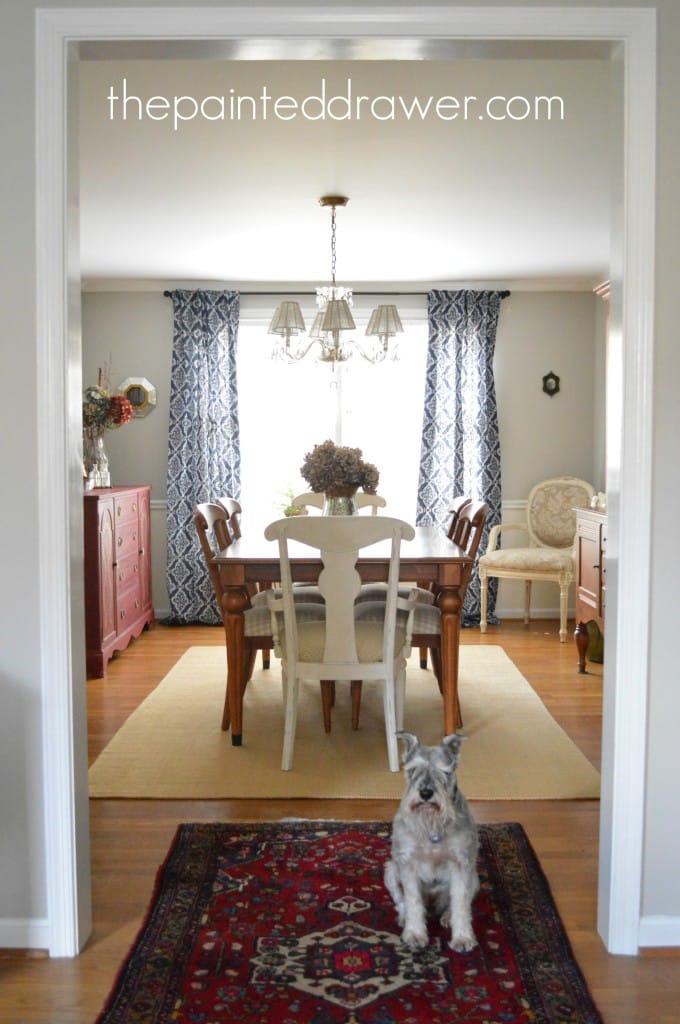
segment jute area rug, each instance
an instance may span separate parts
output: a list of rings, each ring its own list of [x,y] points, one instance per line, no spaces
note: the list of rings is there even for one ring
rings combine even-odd
[[[272,658],[272,669],[256,671],[245,692],[243,746],[232,747],[230,734],[220,730],[225,687],[226,658],[223,646],[191,647],[117,733],[90,769],[90,796],[104,798],[205,799],[238,798],[400,798],[404,779],[388,769],[380,684],[364,683],[359,731],[351,731],[349,687],[338,683],[330,735],[324,734],[318,684],[307,686],[301,694],[293,770],[280,771],[283,725],[280,664]],[[599,774],[549,714],[544,705],[500,646],[461,646],[460,697],[466,737],[457,778],[470,799],[560,799],[599,797]],[[405,728],[427,743],[439,743],[442,733],[442,702],[433,674],[420,669],[415,654],[408,666]]]
[[[389,823],[282,822],[273,824],[186,824],[179,827],[170,854],[158,877],[152,904],[139,936],[123,967],[98,1024],[234,1024],[323,1024],[425,1024],[503,1022],[507,1024],[603,1024],[573,954],[540,865],[520,824],[480,825],[479,892],[473,904],[473,926],[479,946],[468,953],[454,953],[448,946],[450,935],[436,920],[429,921],[429,946],[415,954],[402,945],[393,905],[383,883],[384,864],[389,852]]]

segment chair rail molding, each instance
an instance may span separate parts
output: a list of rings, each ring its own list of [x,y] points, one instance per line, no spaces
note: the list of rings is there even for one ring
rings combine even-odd
[[[434,40],[439,54],[463,40],[608,41],[623,65],[623,163],[613,255],[611,328],[616,354],[613,370],[622,400],[619,420],[613,415],[607,480],[612,568],[606,680],[599,902],[599,928],[608,950],[618,953],[637,953],[640,933],[649,636],[654,278],[656,51],[655,8],[505,6],[305,7],[164,7],[147,5],[143,7],[36,8],[36,318],[38,491],[52,497],[52,515],[40,521],[40,631],[44,769],[45,873],[50,954],[75,956],[87,938],[90,894],[86,788],[82,715],[74,700],[73,669],[83,661],[83,628],[78,620],[82,563],[70,512],[80,485],[77,455],[81,438],[79,308],[75,195],[67,186],[67,169],[77,164],[77,117],[66,82],[80,42],[169,39],[237,41],[268,40],[273,58],[300,55],[300,38],[316,40],[315,58],[425,56]],[[616,681],[626,668],[626,700],[617,699]]]

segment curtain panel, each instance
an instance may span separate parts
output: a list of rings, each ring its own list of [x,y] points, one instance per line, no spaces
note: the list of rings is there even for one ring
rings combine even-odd
[[[493,361],[500,304],[508,291],[434,290],[428,294],[429,335],[416,522],[420,525],[448,525],[450,504],[453,497],[462,494],[487,503],[489,514],[479,551],[484,552],[490,527],[501,520],[501,461]],[[464,625],[478,624],[480,619],[480,590],[476,566],[465,599],[462,621]],[[498,622],[494,611],[497,592],[497,579],[489,579],[488,622]]]
[[[236,360],[240,302],[239,292],[175,290],[164,294],[172,299],[174,312],[173,348],[170,393],[169,436],[167,479],[167,580],[171,611],[170,622],[177,624],[217,624],[222,622],[193,523],[193,511],[196,504],[222,496],[240,497],[240,451]]]

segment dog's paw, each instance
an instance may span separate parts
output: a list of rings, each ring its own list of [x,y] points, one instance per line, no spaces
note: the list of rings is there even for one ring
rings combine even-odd
[[[472,951],[477,945],[477,940],[473,934],[453,936],[449,944],[450,948],[456,952],[463,953]]]
[[[427,931],[420,932],[405,928],[402,933],[401,938],[402,942],[410,949],[414,951],[425,948],[428,943]]]

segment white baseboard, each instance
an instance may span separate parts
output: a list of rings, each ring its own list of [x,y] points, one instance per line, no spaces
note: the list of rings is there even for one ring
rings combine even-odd
[[[15,949],[48,950],[50,946],[50,939],[49,928],[47,919],[41,918],[30,919],[2,918],[0,922],[0,948]]]
[[[676,916],[656,915],[648,915],[641,918],[639,926],[639,948],[652,947],[664,947],[669,948],[680,947],[680,917]]]
[[[559,622],[559,608],[536,608],[532,606],[531,611],[531,620],[555,620]],[[524,616],[524,608],[501,607],[496,606],[495,613],[499,619],[523,620]],[[574,609],[569,609],[568,615],[573,621]]]

